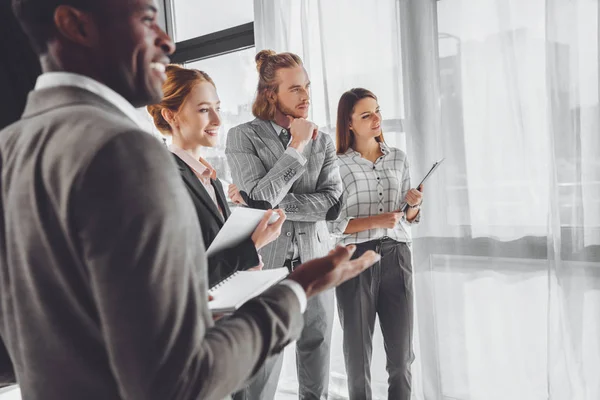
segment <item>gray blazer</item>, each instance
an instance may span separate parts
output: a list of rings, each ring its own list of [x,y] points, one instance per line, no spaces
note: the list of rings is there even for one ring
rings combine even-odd
[[[31,93],[22,119],[0,132],[2,216],[0,220],[0,333],[13,362],[23,398],[37,400],[94,399],[221,399],[243,386],[268,357],[299,337],[304,322],[294,291],[280,284],[245,305],[239,312],[215,325],[207,306],[206,274],[207,265],[201,231],[192,203],[169,152],[157,139],[142,131],[116,107],[91,92],[71,87],[42,89]]]
[[[266,268],[274,268],[283,266],[291,242],[295,235],[299,249],[300,257],[303,262],[326,255],[329,250],[329,233],[325,220],[336,220],[340,212],[341,198],[343,191],[335,149],[332,139],[327,134],[320,132],[316,140],[308,143],[303,152],[307,160],[304,166],[290,153],[291,149],[286,150],[270,122],[259,119],[231,128],[227,137],[226,153],[234,182],[251,207],[266,208],[278,207],[286,211],[287,219],[282,228],[282,233],[278,239],[260,250]]]

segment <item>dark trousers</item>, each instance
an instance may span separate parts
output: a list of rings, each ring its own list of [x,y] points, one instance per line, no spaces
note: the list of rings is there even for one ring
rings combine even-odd
[[[386,368],[388,372],[388,400],[409,400],[411,395],[411,364],[414,359],[412,347],[413,307],[412,268],[410,250],[407,244],[384,238],[356,245],[358,247],[352,258],[356,258],[368,250],[373,250],[381,254],[381,261],[351,280],[339,286],[336,290],[338,310],[343,331],[343,344],[350,400],[368,400],[372,398],[370,369],[371,363],[373,334],[376,315],[378,315],[383,336],[387,362]]]
[[[296,359],[299,388],[299,400],[314,400],[327,399],[328,391],[330,360],[330,345],[334,311],[333,290],[329,290],[308,300],[307,308],[304,314],[304,327],[300,337],[296,343]],[[248,387],[234,395],[234,400],[274,400],[283,363],[283,351],[281,353],[270,357],[253,378]]]

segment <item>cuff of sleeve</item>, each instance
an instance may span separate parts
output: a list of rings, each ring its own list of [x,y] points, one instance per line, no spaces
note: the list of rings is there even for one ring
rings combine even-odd
[[[415,218],[411,221],[410,222],[404,217],[405,222],[409,225],[417,224],[420,222],[421,214],[421,208],[419,208],[418,213]]]
[[[289,287],[296,295],[298,299],[300,306],[301,313],[305,312],[307,305],[307,299],[306,294],[304,290],[300,284],[296,282],[289,279],[282,280],[279,284]]]
[[[351,235],[344,233],[349,223],[355,217],[347,217],[349,218],[344,218],[336,221],[330,222],[328,222],[328,226],[331,234],[335,237],[338,238],[344,238]]]
[[[306,164],[307,160],[298,150],[292,147],[288,147],[286,150],[286,153],[293,157],[303,166]]]

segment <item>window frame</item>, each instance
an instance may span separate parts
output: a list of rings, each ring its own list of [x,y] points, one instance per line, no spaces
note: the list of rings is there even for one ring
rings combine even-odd
[[[208,34],[176,42],[176,52],[170,57],[172,63],[181,64],[189,63],[209,58],[250,48],[255,46],[254,29],[254,21]],[[161,0],[163,9],[164,23],[166,30],[170,37],[175,38],[175,15],[174,10],[175,4],[175,0]]]

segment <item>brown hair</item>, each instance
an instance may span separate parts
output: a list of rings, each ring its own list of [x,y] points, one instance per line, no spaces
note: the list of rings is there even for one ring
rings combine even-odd
[[[172,128],[162,115],[162,109],[168,109],[174,112],[178,111],[195,85],[202,82],[208,82],[215,86],[209,75],[202,71],[194,69],[187,69],[177,65],[171,64],[166,67],[166,71],[167,78],[163,85],[163,98],[161,102],[157,104],[147,106],[147,110],[153,118],[155,125],[161,133],[168,135],[172,134]]]
[[[270,92],[277,93],[279,83],[276,78],[276,74],[279,69],[286,68],[292,68],[303,65],[300,57],[292,53],[277,53],[272,50],[262,50],[256,55],[255,59],[259,76],[259,81],[256,96],[252,108],[253,115],[258,118],[265,120],[272,120],[275,116],[276,107],[271,97],[269,96]]]
[[[369,90],[361,88],[353,88],[342,95],[339,101],[338,106],[336,131],[337,153],[342,154],[346,152],[349,148],[353,148],[354,142],[354,134],[349,126],[351,121],[352,114],[354,110],[356,103],[362,99],[367,98],[372,98],[377,101],[377,97]],[[374,139],[378,142],[384,142],[383,132]]]

